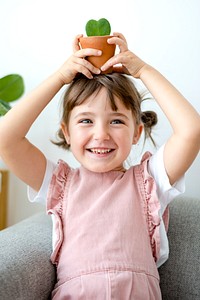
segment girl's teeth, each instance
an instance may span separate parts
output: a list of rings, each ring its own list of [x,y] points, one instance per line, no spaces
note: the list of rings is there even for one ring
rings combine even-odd
[[[96,154],[103,154],[108,153],[112,150],[110,149],[91,149],[92,152]]]

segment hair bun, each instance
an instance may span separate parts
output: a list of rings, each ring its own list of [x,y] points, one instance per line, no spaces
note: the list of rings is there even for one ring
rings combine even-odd
[[[153,111],[144,111],[146,112],[142,112],[141,119],[143,123],[146,128],[151,128],[151,127],[156,125],[158,121],[157,114]]]

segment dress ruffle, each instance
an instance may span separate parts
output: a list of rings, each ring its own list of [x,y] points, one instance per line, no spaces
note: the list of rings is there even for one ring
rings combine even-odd
[[[51,259],[52,263],[57,263],[60,248],[62,244],[63,240],[63,227],[62,220],[63,206],[63,202],[64,192],[67,180],[67,178],[69,175],[70,169],[68,165],[63,161],[59,159],[58,164],[58,165],[53,174],[50,184],[48,192],[47,203],[47,213],[49,214],[53,214],[54,218],[53,222],[54,230],[55,234],[56,232],[56,239],[54,243],[54,247],[53,252],[51,256]]]
[[[156,190],[156,184],[154,179],[150,175],[148,171],[148,162],[151,156],[151,152],[146,152],[143,156],[141,162],[141,164],[137,166],[139,170],[140,173],[142,173],[144,192],[146,198],[144,202],[144,209],[147,220],[148,227],[152,252],[152,253],[156,263],[159,258],[160,252],[160,227],[161,219],[159,215],[160,207],[160,202],[157,195]],[[169,221],[168,214],[169,216],[168,208],[169,207],[167,207],[163,215],[163,219],[165,226],[165,227],[167,231]]]

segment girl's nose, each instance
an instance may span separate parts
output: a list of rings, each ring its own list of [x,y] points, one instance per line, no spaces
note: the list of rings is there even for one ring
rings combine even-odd
[[[109,140],[110,138],[109,131],[107,127],[108,126],[105,126],[101,124],[97,125],[94,128],[94,132],[93,136],[95,140],[101,140],[101,141],[105,140]]]

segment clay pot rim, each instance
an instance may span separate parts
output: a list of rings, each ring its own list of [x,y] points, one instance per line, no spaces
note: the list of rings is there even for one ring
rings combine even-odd
[[[99,38],[107,38],[105,37],[110,38],[114,37],[111,35],[105,35],[103,36],[86,36],[80,37],[80,41],[82,39],[86,39]]]

